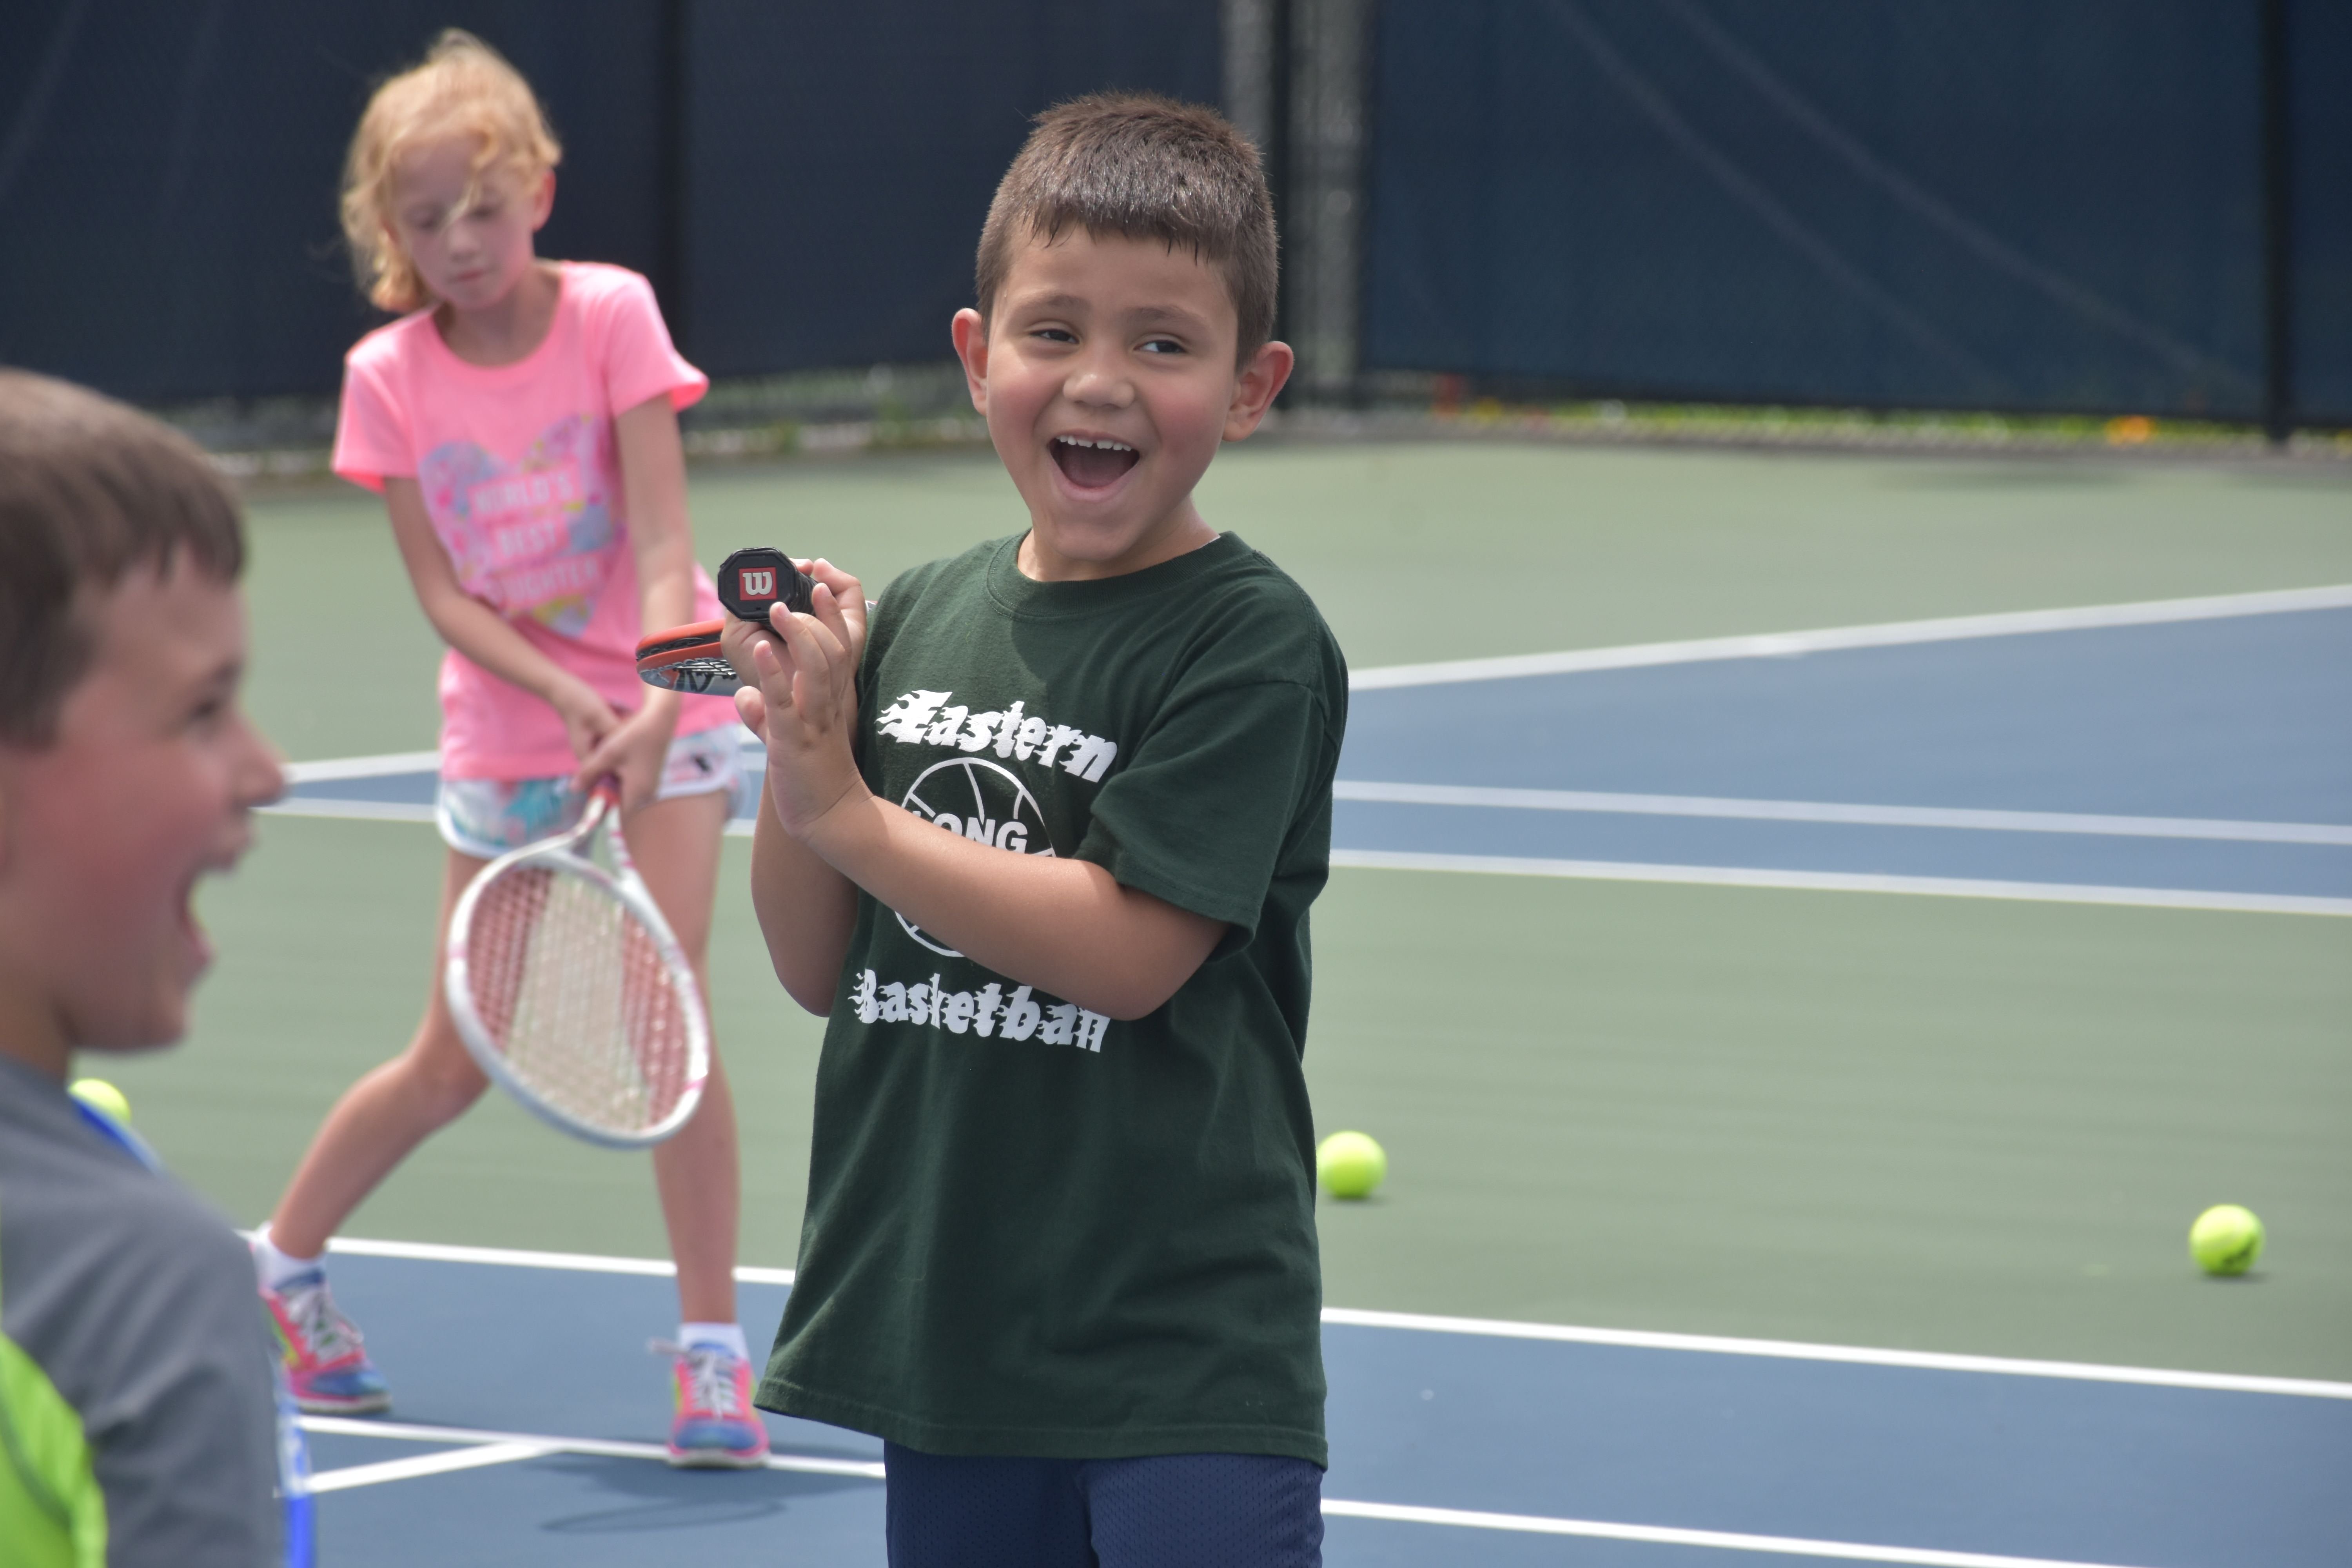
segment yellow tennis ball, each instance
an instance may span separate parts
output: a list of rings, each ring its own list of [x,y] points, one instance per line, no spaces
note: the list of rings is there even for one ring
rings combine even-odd
[[[2195,1220],[2189,1231],[2189,1250],[2194,1260],[2210,1275],[2232,1276],[2244,1274],[2259,1258],[2265,1241],[2265,1230],[2260,1219],[2249,1210],[2238,1205],[2221,1205],[2209,1208]]]
[[[97,1078],[83,1078],[74,1081],[68,1090],[72,1096],[126,1127],[131,1121],[131,1109],[126,1096],[111,1083]]]
[[[1317,1173],[1324,1188],[1337,1198],[1360,1199],[1370,1195],[1384,1180],[1388,1160],[1381,1145],[1369,1135],[1356,1131],[1338,1131],[1321,1142],[1317,1152]]]

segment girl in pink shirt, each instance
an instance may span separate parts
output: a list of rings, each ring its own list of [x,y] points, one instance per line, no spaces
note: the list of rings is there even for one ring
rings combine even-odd
[[[333,469],[381,493],[421,605],[449,646],[441,668],[441,831],[448,845],[441,922],[484,861],[574,820],[593,781],[617,774],[635,861],[700,976],[739,742],[730,703],[648,689],[635,678],[634,649],[642,631],[719,616],[710,582],[693,561],[677,411],[701,396],[708,379],[676,353],[646,280],[618,267],[538,260],[532,238],[551,212],[559,150],[530,89],[503,58],[467,34],[450,30],[417,68],[383,84],[364,111],[344,175],[344,225],[373,301],[409,314],[363,338],[349,354]],[[387,1386],[329,1293],[320,1254],[340,1223],[417,1143],[474,1103],[487,1083],[455,1032],[437,984],[407,1051],[362,1078],[331,1111],[254,1248],[297,1398],[306,1410],[344,1413],[388,1408]],[[680,1465],[759,1465],[767,1452],[732,1292],[740,1181],[728,1084],[715,1059],[699,1111],[653,1159],[682,1299],[670,1455]]]

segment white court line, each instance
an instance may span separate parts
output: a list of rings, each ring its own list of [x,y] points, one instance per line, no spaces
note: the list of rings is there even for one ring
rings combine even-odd
[[[285,764],[283,771],[289,784],[383,776],[425,772],[437,772],[440,758],[437,750],[408,752],[382,754]]]
[[[1517,1532],[1601,1539],[1935,1568],[2116,1568],[2110,1564],[1538,1516],[1325,1499],[1320,1509],[1328,1516]],[[301,1426],[312,1433],[462,1445],[453,1451],[331,1470],[310,1478],[313,1492],[327,1492],[566,1453],[666,1461],[663,1445],[497,1432],[351,1418],[303,1416]],[[878,1480],[887,1479],[882,1463],[772,1454],[765,1468]]]
[[[1384,667],[1351,672],[1350,690],[1366,690],[1729,659],[1789,657],[1821,652],[2018,635],[2171,623],[2352,606],[2352,584],[2313,588],[1912,621],[1788,633],[1769,634]]]
[[[532,1459],[561,1450],[558,1447],[541,1441],[520,1440],[487,1443],[406,1458],[352,1466],[315,1474],[309,1479],[309,1489],[316,1494]]]
[[[336,1237],[328,1241],[329,1251],[343,1255],[667,1278],[675,1277],[676,1264],[668,1259],[640,1258],[390,1240]],[[734,1270],[734,1279],[740,1283],[790,1286],[795,1278],[793,1269],[739,1265]]]
[[[517,1453],[506,1456],[497,1462],[557,1454],[667,1461],[667,1448],[662,1444],[491,1431],[471,1428],[380,1421],[363,1418],[304,1415],[299,1419],[305,1431],[326,1435],[373,1437],[388,1440],[538,1448],[539,1455]],[[881,1461],[856,1461],[807,1456],[770,1454],[762,1468],[795,1473],[816,1474],[879,1480],[885,1478]],[[349,1473],[339,1470],[325,1472],[329,1478]]]
[[[307,797],[290,797],[257,808],[264,814],[305,817],[429,823],[436,819],[436,809],[431,804],[387,802]]]
[[[1325,1515],[1541,1534],[1580,1537],[1933,1568],[2115,1568],[2118,1565],[2018,1556],[1877,1545],[1723,1531],[1658,1527],[1560,1518],[1326,1500],[1321,1506]]]
[[[1701,1353],[1738,1355],[2007,1376],[2021,1376],[2225,1392],[2352,1400],[2352,1383],[1849,1346],[1708,1335],[1607,1329],[1326,1307],[1321,1317],[1326,1324]]]
[[[1368,802],[1692,817],[2209,840],[2352,846],[2352,826],[1829,803],[1338,780],[1333,786],[1335,798]]]
[[[1321,1321],[1347,1326],[1864,1364],[2007,1375],[2017,1375],[2222,1391],[2352,1399],[2352,1384],[2264,1376],[1970,1355],[1657,1331],[1635,1331],[1326,1307]],[[330,1250],[361,1256],[666,1277],[675,1272],[668,1260],[340,1237],[329,1242]],[[790,1285],[793,1270],[738,1266],[738,1280]],[[396,1424],[365,1420],[345,1422],[354,1432],[383,1434],[402,1430]]]
[[[1886,893],[2240,912],[2340,916],[2352,915],[2352,899],[1854,873],[1346,849],[1334,847],[1329,859],[1333,867],[1849,892]]]

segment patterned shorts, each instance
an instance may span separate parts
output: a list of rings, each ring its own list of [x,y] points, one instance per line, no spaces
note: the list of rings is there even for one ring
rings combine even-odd
[[[436,820],[445,843],[460,853],[487,859],[554,834],[578,820],[586,798],[572,789],[568,775],[519,780],[441,779],[436,804]],[[656,799],[666,800],[718,792],[736,793],[739,781],[740,740],[738,727],[729,723],[672,740]]]

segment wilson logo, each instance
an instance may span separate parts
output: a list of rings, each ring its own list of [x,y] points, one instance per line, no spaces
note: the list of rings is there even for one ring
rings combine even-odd
[[[739,570],[739,595],[745,599],[773,598],[776,593],[776,572],[772,568],[745,568]]]

